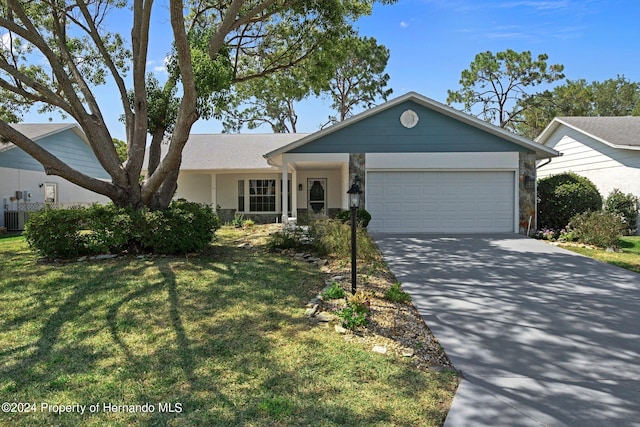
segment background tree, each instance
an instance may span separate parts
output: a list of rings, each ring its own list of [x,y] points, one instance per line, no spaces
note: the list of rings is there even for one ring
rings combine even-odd
[[[122,162],[126,161],[127,157],[127,147],[126,142],[116,138],[113,138],[113,142],[116,148],[116,151],[119,158],[121,162]]]
[[[473,108],[479,103],[481,109],[476,115],[503,128],[514,129],[514,120],[521,115],[528,109],[536,107],[538,103],[546,100],[542,97],[536,97],[533,88],[543,83],[551,83],[565,77],[562,73],[564,66],[559,64],[547,65],[548,54],[540,54],[534,61],[530,51],[518,53],[511,49],[494,54],[489,51],[477,54],[469,69],[462,71],[460,81],[461,89],[456,91],[448,90],[447,104],[462,104],[465,112],[473,113]]]
[[[330,82],[329,92],[332,102],[332,106],[338,115],[329,118],[330,123],[343,121],[353,114],[355,108],[359,106],[370,108],[381,99],[386,101],[393,90],[386,87],[390,77],[385,71],[390,55],[389,49],[382,45],[378,44],[375,38],[351,36],[345,39],[337,67],[334,75]]]
[[[574,81],[569,80],[549,91],[536,95],[537,99],[535,107],[524,110],[515,121],[515,130],[520,134],[532,139],[536,138],[555,117],[570,116],[617,116],[640,115],[640,83],[630,81],[623,76],[617,76],[617,78],[599,82],[595,81],[590,83],[583,79]]]
[[[223,120],[223,128],[225,132],[239,132],[245,125],[251,130],[265,124],[271,127],[273,133],[296,133],[298,117],[295,110],[295,104],[310,96],[317,95],[327,87],[335,66],[333,62],[339,43],[337,42],[332,46],[328,46],[324,49],[316,51],[302,62],[299,67],[285,69],[259,79],[254,79],[238,83],[233,88],[226,103],[220,105],[217,116]]]
[[[360,106],[370,108],[381,99],[386,101],[392,90],[386,87],[390,77],[385,71],[389,57],[389,51],[384,45],[378,45],[374,38],[356,36],[352,31],[348,31],[331,46],[317,52],[305,60],[304,66],[275,73],[264,79],[250,81],[234,87],[233,96],[234,102],[224,105],[224,131],[239,131],[245,124],[250,130],[267,123],[274,132],[297,132],[297,115],[295,111],[295,104],[311,96],[319,96],[328,95],[337,114],[329,118],[328,124],[341,121],[352,115],[355,109]]]
[[[63,0],[56,2],[24,2],[9,0],[0,4],[0,25],[12,41],[0,46],[0,102],[7,112],[39,104],[42,111],[59,111],[73,118],[81,126],[99,162],[111,177],[110,181],[98,180],[71,167],[0,119],[0,136],[11,141],[42,164],[46,173],[60,176],[80,186],[108,197],[118,206],[165,208],[175,191],[182,154],[192,126],[213,103],[224,102],[224,96],[234,84],[267,76],[278,71],[298,66],[314,52],[330,46],[350,28],[350,22],[371,11],[374,2],[367,0],[298,1],[294,0],[236,0],[187,2],[174,0],[161,4],[140,0]],[[173,39],[173,48],[168,68],[170,77],[163,87],[163,93],[169,101],[174,86],[179,94],[177,109],[171,108],[155,122],[149,121],[151,108],[146,68],[151,14],[155,6],[154,15],[167,12]],[[126,132],[127,161],[120,161],[93,87],[107,82],[114,83],[121,103]],[[140,181],[151,123],[161,123],[165,133],[171,128],[166,153],[146,178]],[[116,10],[122,23],[124,14],[131,14],[130,40],[110,32],[107,17]],[[129,74],[132,87],[127,87],[125,77]],[[390,4],[394,0],[380,0]]]

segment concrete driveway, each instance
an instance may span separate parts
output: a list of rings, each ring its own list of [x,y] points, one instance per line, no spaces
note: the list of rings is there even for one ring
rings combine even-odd
[[[539,241],[515,235],[380,235],[374,237],[391,269],[406,291],[412,295],[414,303],[456,367],[464,376],[444,427],[509,426],[640,426],[640,275],[586,258]]]

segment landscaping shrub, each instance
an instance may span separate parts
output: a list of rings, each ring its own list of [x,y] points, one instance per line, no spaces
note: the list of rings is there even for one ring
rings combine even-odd
[[[38,212],[31,213],[25,227],[24,234],[29,245],[34,251],[40,255],[51,259],[76,257],[86,252],[86,240],[81,234],[84,218],[86,213],[86,209],[54,209],[46,208]]]
[[[344,298],[345,294],[344,290],[340,284],[336,282],[332,282],[329,288],[328,288],[322,293],[322,297],[328,299],[335,299]]]
[[[538,224],[540,228],[561,229],[565,227],[573,216],[588,211],[599,211],[602,207],[602,197],[594,184],[588,179],[571,172],[548,176],[538,181]]]
[[[353,330],[359,327],[368,325],[370,321],[371,311],[371,307],[370,303],[371,295],[365,292],[359,291],[354,295],[348,298],[346,307],[336,310],[335,313],[341,320],[341,325],[345,328]]]
[[[220,221],[215,211],[208,206],[203,204],[182,200],[172,201],[167,209],[160,211],[153,211],[145,213],[145,227],[141,236],[143,245],[155,253],[168,254],[181,254],[201,250],[211,243],[216,229],[220,227]]]
[[[390,288],[386,290],[384,297],[388,300],[395,302],[404,303],[411,301],[411,297],[408,293],[401,289],[400,283],[396,282]]]
[[[614,189],[606,199],[604,208],[606,211],[621,215],[624,219],[626,226],[624,233],[628,235],[635,234],[637,230],[637,220],[640,208],[640,200],[634,195],[630,193],[626,194],[622,193],[619,189]]]
[[[312,237],[314,249],[321,255],[333,255],[339,257],[349,257],[351,253],[351,226],[337,220],[329,219],[313,220],[309,227],[310,236]],[[366,260],[376,258],[377,250],[374,244],[367,234],[365,229],[361,227],[357,227],[356,235],[357,251],[358,258]]]
[[[25,227],[25,235],[31,248],[41,255],[51,259],[60,258],[71,258],[81,255],[97,254],[106,252],[117,253],[131,249],[148,251],[164,254],[178,254],[198,251],[209,245],[220,222],[215,212],[206,205],[179,200],[173,201],[166,210],[160,211],[135,210],[128,208],[118,208],[111,204],[102,206],[96,205],[90,208],[70,209],[48,209],[32,214]]]
[[[579,242],[604,248],[617,247],[619,240],[622,236],[625,225],[624,221],[620,215],[605,211],[589,211],[572,217],[570,221],[570,229],[573,235]]]
[[[356,212],[356,219],[359,226],[366,228],[371,220],[371,215],[367,210],[363,208],[359,208]],[[339,213],[336,218],[344,223],[350,223],[351,219],[351,210],[346,210]]]
[[[90,231],[85,235],[88,253],[103,253],[107,252],[118,253],[128,249],[133,248],[139,245],[139,234],[142,218],[142,212],[124,208],[118,208],[112,204],[102,205],[96,204],[86,209],[84,221],[86,229]],[[138,217],[137,221],[133,220]]]
[[[292,230],[286,229],[282,231],[276,232],[269,236],[266,244],[267,248],[271,251],[275,251],[277,249],[295,249],[300,248],[305,245],[302,241],[304,236],[302,231],[296,228]]]

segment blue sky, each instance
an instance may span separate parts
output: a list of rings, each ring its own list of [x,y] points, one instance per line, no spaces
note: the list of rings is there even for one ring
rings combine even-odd
[[[399,0],[396,4],[388,6],[376,6],[371,16],[363,18],[355,24],[363,35],[374,37],[390,49],[391,54],[387,70],[391,77],[390,82],[394,97],[412,90],[440,102],[446,102],[447,89],[457,89],[461,71],[467,68],[478,52],[488,51],[496,52],[511,49],[518,51],[530,50],[535,55],[547,52],[550,63],[564,64],[566,78],[574,80],[600,81],[622,75],[633,81],[640,81],[640,2],[636,0]],[[315,132],[331,113],[328,100],[312,99],[298,105],[298,132]],[[170,33],[168,21],[159,14],[154,23],[152,38],[155,46],[150,50],[148,65],[150,70],[162,66],[163,59],[168,51],[169,41],[163,44],[162,39]],[[114,103],[112,108],[107,107],[113,100],[113,91],[102,89],[104,110],[113,136],[124,140],[124,128],[118,121],[118,104]],[[198,121],[193,128],[193,133],[216,133],[222,130],[217,121]],[[31,113],[24,121],[42,121],[42,117]],[[263,127],[257,131],[271,133],[271,128]],[[156,7],[166,10],[166,6],[159,2]]]

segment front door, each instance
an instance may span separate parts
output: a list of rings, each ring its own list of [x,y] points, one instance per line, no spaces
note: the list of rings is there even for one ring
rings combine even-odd
[[[316,216],[325,216],[327,213],[327,191],[326,193],[327,180],[325,177],[320,179],[308,179],[307,185],[308,191],[308,210],[311,215]]]

